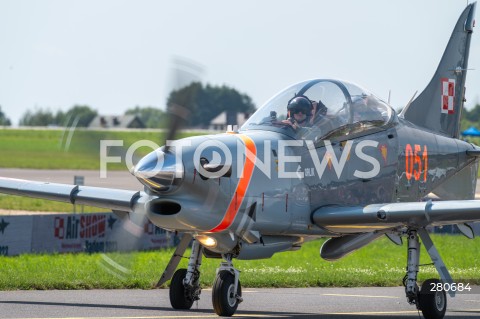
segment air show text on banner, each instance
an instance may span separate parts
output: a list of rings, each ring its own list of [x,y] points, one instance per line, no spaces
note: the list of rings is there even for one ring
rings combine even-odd
[[[25,253],[54,253],[89,252],[87,253],[116,251],[147,250],[170,247],[174,244],[175,238],[172,234],[155,226],[148,219],[131,226],[132,221],[124,222],[112,213],[104,213],[100,214],[60,214],[38,215],[6,216],[0,216],[0,255],[10,256]]]

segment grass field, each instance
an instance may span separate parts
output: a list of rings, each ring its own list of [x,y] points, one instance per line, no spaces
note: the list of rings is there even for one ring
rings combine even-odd
[[[147,140],[152,141],[160,145],[164,144],[165,134],[158,131],[150,131],[146,130],[138,131],[95,131],[80,129],[75,131],[71,140],[70,146],[66,148],[68,137],[68,132],[61,129],[42,129],[38,130],[18,129],[0,129],[0,168],[59,169],[81,169],[94,170],[100,168],[100,140],[123,140],[123,152],[134,143],[141,140]],[[11,210],[43,211],[58,212],[73,212],[73,206],[69,204],[0,194],[0,209]],[[126,170],[125,161],[121,163],[109,163],[108,168],[112,170]],[[142,156],[150,152],[151,148],[139,148],[135,155]],[[91,207],[85,207],[85,212],[102,212],[106,209]],[[206,133],[200,132],[180,133],[180,137],[185,137]]]
[[[33,211],[67,213],[73,212],[74,206],[68,203],[58,202],[39,199],[26,197],[16,196],[10,195],[0,194],[0,209],[5,210]],[[103,208],[84,206],[83,208],[83,212],[88,213],[106,212],[111,210]],[[81,206],[76,206],[76,212],[81,212],[82,210]]]
[[[0,167],[5,168],[59,169],[100,169],[100,140],[122,140],[125,150],[137,141],[144,140],[152,141],[160,145],[164,144],[165,134],[157,131],[107,131],[94,131],[77,128],[68,144],[68,133],[61,129],[49,130],[2,129],[1,129],[0,130],[0,147],[2,154],[0,158]],[[109,169],[125,169],[125,162],[117,164],[109,164]],[[136,154],[140,156],[149,153],[151,148],[140,148]],[[180,138],[189,136],[203,134],[199,132],[180,133]]]
[[[246,287],[301,287],[334,286],[346,287],[359,286],[399,286],[405,273],[407,248],[406,243],[402,246],[396,246],[387,239],[383,238],[336,262],[327,262],[319,257],[319,249],[323,241],[319,240],[308,243],[299,251],[275,254],[271,259],[252,261],[235,261],[235,265],[241,272],[241,284]],[[170,258],[173,250],[128,254],[103,254],[25,255],[14,257],[0,257],[0,290],[23,289],[53,289],[134,288],[149,289],[154,287]],[[433,239],[453,276],[456,281],[460,280],[480,285],[480,239],[469,240],[462,236],[446,235],[434,235]],[[204,288],[212,285],[219,259],[204,259],[201,270],[202,274],[201,283]],[[421,268],[419,275],[419,281],[438,276],[433,266],[426,266]],[[104,255],[116,261],[129,271],[124,273],[104,260]],[[426,264],[431,262],[423,247],[420,262]],[[180,267],[186,268],[188,260],[184,259]]]

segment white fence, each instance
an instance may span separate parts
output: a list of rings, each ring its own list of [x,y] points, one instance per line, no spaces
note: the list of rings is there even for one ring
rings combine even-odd
[[[0,216],[0,255],[10,256],[27,253],[38,253],[97,252],[143,250],[149,250],[169,247],[173,246],[176,239],[173,234],[157,227],[146,219],[141,220],[134,223],[127,218],[122,220],[112,213],[99,213],[97,214],[64,214],[44,215]]]

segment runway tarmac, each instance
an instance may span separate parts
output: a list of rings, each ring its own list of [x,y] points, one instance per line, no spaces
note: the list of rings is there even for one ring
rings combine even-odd
[[[107,170],[107,178],[100,178],[100,170],[50,170],[28,169],[2,168],[0,170],[0,177],[5,177],[55,183],[72,184],[74,183],[74,176],[84,176],[84,185],[100,187],[117,188],[131,190],[142,190],[143,187],[134,176],[130,174],[128,170],[119,171]]]
[[[95,318],[141,319],[186,318],[216,318],[211,303],[211,290],[203,289],[200,301],[189,311],[175,311],[170,306],[168,288],[158,290],[98,290],[76,291],[14,291],[0,292],[0,318],[63,318],[68,319]],[[243,289],[244,302],[238,308],[236,318],[333,318],[337,319],[380,318],[418,318],[419,314],[414,306],[410,306],[406,301],[403,287],[371,288],[317,288],[273,289]],[[448,310],[445,318],[480,318],[480,295],[468,294],[459,294],[456,298],[448,298]]]

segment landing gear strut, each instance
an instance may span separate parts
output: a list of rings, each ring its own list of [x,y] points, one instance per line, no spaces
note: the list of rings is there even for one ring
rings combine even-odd
[[[241,286],[239,279],[239,271],[233,267],[232,257],[230,254],[224,256],[225,262],[222,262],[221,266],[217,269],[217,273],[212,292],[212,302],[215,313],[220,316],[232,316],[235,312],[239,304],[243,301],[242,297]]]
[[[173,273],[192,238],[190,234],[185,234],[172,257],[157,286],[161,286],[171,278],[169,295],[171,304],[174,309],[190,309],[195,301],[199,301],[201,291],[199,279],[200,275],[199,269],[201,265],[202,257],[204,248],[197,240],[193,240],[191,253],[187,269],[179,269]],[[213,286],[212,297],[213,306],[216,313],[220,316],[232,316],[235,312],[239,304],[243,301],[242,297],[241,286],[239,279],[239,271],[234,268],[232,261],[233,255],[231,254],[222,255],[224,261],[217,270],[216,278]]]
[[[408,230],[408,246],[407,267],[407,271],[404,282],[405,286],[406,295],[407,299],[410,304],[416,304],[418,294],[419,290],[417,283],[417,275],[419,270],[420,248],[420,244],[417,232],[416,230]]]
[[[438,291],[431,288],[435,288],[437,283],[446,282],[452,282],[452,279],[425,229],[409,229],[407,233],[408,237],[408,245],[407,272],[404,278],[404,282],[407,301],[411,304],[416,305],[417,309],[421,310],[425,319],[442,319],[445,314],[447,306],[446,292],[442,290]],[[428,279],[422,285],[420,290],[417,284],[417,275],[419,270],[420,250],[419,233],[426,248],[443,281],[436,279]]]
[[[200,299],[201,290],[199,281],[200,275],[199,269],[201,265],[203,247],[194,239],[192,246],[192,251],[189,260],[188,269],[178,269],[173,276],[170,287],[169,295],[171,304],[174,309],[190,309],[194,302]]]

